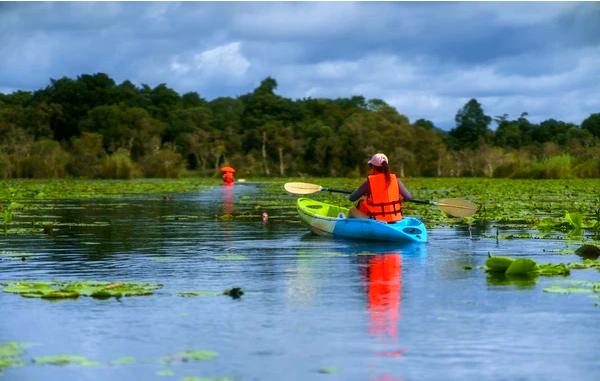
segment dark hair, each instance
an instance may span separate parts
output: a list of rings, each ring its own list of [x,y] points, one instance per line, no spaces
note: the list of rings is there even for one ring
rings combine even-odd
[[[375,168],[375,169],[377,173],[385,173],[386,183],[389,183],[391,179],[390,175],[390,171],[387,162],[383,162],[381,166],[374,166],[370,164],[371,167]]]

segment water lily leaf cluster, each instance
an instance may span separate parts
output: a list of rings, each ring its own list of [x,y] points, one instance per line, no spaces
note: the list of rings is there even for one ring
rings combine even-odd
[[[159,289],[162,285],[154,283],[112,282],[82,281],[52,281],[48,282],[36,281],[7,281],[2,283],[4,292],[15,293],[27,298],[58,299],[64,299],[77,298],[81,296],[86,296],[101,299],[149,295],[153,294],[155,290]]]
[[[24,353],[23,344],[13,341],[8,342],[0,343],[0,375],[4,368],[23,366],[25,362],[19,357]]]
[[[85,367],[92,366],[97,366],[102,364],[97,361],[92,360],[84,356],[78,355],[73,355],[63,354],[61,355],[52,355],[35,357],[33,360],[35,364],[42,365],[59,365],[57,366],[76,365]]]
[[[199,350],[189,350],[168,355],[161,358],[161,362],[166,363],[188,362],[195,361],[201,361],[212,360],[218,356],[218,352]]]
[[[585,293],[592,294],[596,295],[600,297],[600,282],[592,282],[586,281],[570,280],[572,281],[567,281],[557,284],[551,286],[543,289],[544,292],[552,293],[567,294],[572,294]]]

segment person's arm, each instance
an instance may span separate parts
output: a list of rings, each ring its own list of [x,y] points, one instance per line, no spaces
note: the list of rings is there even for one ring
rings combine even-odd
[[[352,192],[349,196],[349,200],[351,201],[355,201],[357,200],[364,195],[368,194],[370,191],[370,189],[368,181],[365,181],[361,186]]]
[[[404,201],[407,201],[412,199],[412,195],[411,194],[400,180],[398,179],[399,190],[402,196]]]

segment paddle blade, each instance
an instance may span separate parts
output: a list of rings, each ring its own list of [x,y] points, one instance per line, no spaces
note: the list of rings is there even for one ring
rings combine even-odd
[[[441,199],[435,203],[442,211],[451,216],[458,217],[467,217],[471,216],[477,212],[478,207],[472,202],[467,200],[461,199]]]
[[[300,195],[316,193],[322,190],[321,185],[299,182],[289,182],[284,184],[284,188],[287,192]]]

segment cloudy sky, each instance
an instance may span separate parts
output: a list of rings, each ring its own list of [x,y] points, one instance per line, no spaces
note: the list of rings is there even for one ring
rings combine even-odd
[[[208,100],[221,96],[237,96],[250,92],[268,75],[278,80],[278,94],[291,98],[364,96],[383,99],[412,120],[425,118],[446,129],[454,127],[454,114],[471,98],[476,98],[490,116],[506,114],[513,118],[526,111],[534,122],[553,118],[578,124],[592,113],[600,112],[600,2],[505,3],[403,2],[383,3],[301,2],[131,3],[88,2],[68,3],[1,3],[0,7],[0,92],[7,93],[17,90],[34,90],[47,86],[50,78],[105,72],[118,82],[128,79],[137,84],[155,85],[165,83],[179,92],[195,91]]]

